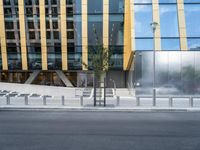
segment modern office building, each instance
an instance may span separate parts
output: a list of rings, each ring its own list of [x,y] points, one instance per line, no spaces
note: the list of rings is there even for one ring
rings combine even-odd
[[[182,55],[183,51],[192,51],[197,58],[195,51],[200,50],[200,0],[0,0],[0,59],[1,81],[8,82],[12,82],[74,86],[88,86],[92,85],[93,79],[92,71],[86,69],[82,62],[89,64],[88,49],[93,48],[99,44],[103,44],[106,48],[114,50],[111,59],[114,65],[108,73],[108,80],[111,78],[116,81],[117,87],[133,87],[137,84],[141,84],[136,79],[145,77],[140,73],[142,69],[141,62],[145,59],[140,59],[142,55],[152,54],[154,47],[158,54],[170,53],[170,59],[176,56],[171,54],[171,51],[179,53],[176,55]],[[150,23],[156,22],[160,25],[156,29],[154,38]],[[151,60],[145,64],[151,64]],[[148,77],[148,71],[144,75]]]

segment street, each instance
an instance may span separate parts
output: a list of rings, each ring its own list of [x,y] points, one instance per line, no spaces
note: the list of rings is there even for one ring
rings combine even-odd
[[[160,113],[142,112],[85,112],[55,111],[47,111],[33,110],[31,111],[26,110],[22,111],[0,111],[0,150],[200,150],[200,113],[190,112],[186,113],[180,112],[164,112]]]

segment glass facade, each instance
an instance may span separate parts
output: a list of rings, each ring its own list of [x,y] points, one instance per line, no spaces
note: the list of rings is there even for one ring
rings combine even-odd
[[[81,0],[74,0],[74,4],[72,6],[72,15],[67,17],[67,26],[68,48],[68,66],[69,70],[81,70],[82,68],[82,13],[82,9],[81,4],[82,4]],[[71,8],[71,5],[67,7],[68,10],[70,6]]]
[[[180,50],[179,32],[178,22],[178,18],[177,9],[176,1],[167,1],[161,0],[159,1],[160,3],[159,9],[160,15],[160,22],[161,40],[161,49],[164,50]]]
[[[196,0],[196,1],[185,0],[185,4],[184,6],[186,22],[186,28],[188,44],[188,49],[191,50],[200,50],[200,42],[199,44],[200,36],[200,23],[197,18],[199,18],[200,16],[200,1]]]
[[[103,44],[103,0],[94,1],[92,0],[88,0],[88,4],[87,8],[88,12],[88,35],[87,33],[88,39],[88,51],[90,54],[90,51],[95,51],[95,50],[98,46]],[[92,55],[89,55],[88,60],[88,64],[90,69],[91,67],[91,60],[90,56]]]
[[[110,0],[109,3],[109,41],[109,50],[110,50],[112,54],[110,62],[113,69],[122,69],[123,67],[123,56],[124,38],[124,1],[122,0]]]
[[[135,34],[136,50],[153,50],[153,35],[152,30],[150,26],[150,24],[152,21],[153,20],[152,5],[150,0],[141,1],[137,1],[137,0],[135,2],[134,11],[135,9],[135,19],[134,17],[135,23]]]
[[[31,70],[35,70],[42,69],[41,50],[41,44],[40,25],[40,16],[39,1],[37,0],[29,0],[27,1],[23,1],[25,2],[24,11],[26,15],[25,16],[26,35],[27,46],[28,64],[28,68]]]
[[[86,57],[89,54],[83,55],[82,52],[83,46],[86,46],[88,50],[90,49],[94,50],[97,45],[105,44],[103,38],[107,36],[108,40],[108,49],[113,52],[110,63],[114,65],[111,69],[123,70],[125,65],[124,57],[127,51],[127,47],[133,46],[131,50],[134,51],[153,51],[154,43],[159,42],[162,51],[174,51],[187,50],[196,51],[200,50],[200,21],[196,18],[200,18],[200,0],[184,0],[184,3],[177,3],[177,0],[158,0],[158,4],[151,0],[134,0],[134,3],[123,0],[108,0],[108,10],[104,0],[89,0],[85,1],[81,0],[65,0],[66,4],[66,12],[64,22],[66,22],[66,41],[67,45],[66,52],[63,53],[62,47],[64,47],[61,42],[62,38],[61,27],[62,23],[61,16],[61,0],[44,0],[44,8],[41,12],[40,0],[21,0],[24,2],[24,6],[19,5],[20,0],[2,0],[3,4],[3,15],[5,30],[5,39],[6,43],[2,43],[7,55],[7,59],[2,59],[8,64],[8,68],[4,70],[22,70],[25,65],[22,65],[22,59],[27,60],[28,70],[41,70],[47,63],[47,70],[60,70],[63,68],[62,63],[62,58],[67,59],[67,70],[82,70],[82,56]],[[153,22],[153,18],[159,19],[159,33],[160,39],[154,42],[152,30],[149,24]],[[22,46],[21,39],[23,31],[20,30],[25,28],[26,47],[27,53],[27,58],[23,58],[24,49]],[[130,20],[134,21],[132,29],[129,29],[132,41],[123,36],[127,33],[123,30],[131,27],[131,25],[127,25]],[[125,8],[128,8],[126,4],[131,5],[129,9],[134,8],[134,12],[127,12],[133,14],[130,19],[125,20],[127,13],[125,13]],[[21,26],[19,11],[23,7],[24,13],[24,19],[25,27]],[[82,29],[84,20],[87,20],[87,34]],[[47,53],[45,57],[47,56],[47,61],[44,59],[43,48],[47,49]],[[182,10],[182,6],[184,6],[184,14],[178,12]],[[44,18],[40,18],[43,11],[45,11]],[[108,20],[103,20],[106,14],[108,16]],[[40,24],[45,24],[44,28],[40,28]],[[45,41],[42,40],[44,37],[42,37],[45,31]],[[108,31],[107,35],[104,35],[104,31]],[[185,21],[185,23],[181,24],[180,20]],[[61,56],[67,54],[67,58]],[[90,58],[88,58],[89,63],[90,65]],[[81,13],[85,11],[85,15]],[[183,25],[186,24],[186,29]],[[4,41],[3,36],[1,41]],[[104,30],[105,27],[109,29]],[[184,33],[186,30],[186,36]],[[110,10],[107,12],[103,11]],[[187,42],[184,41],[186,38]]]
[[[22,68],[21,56],[20,39],[19,19],[19,17],[18,0],[8,0],[10,1],[4,0],[3,2],[4,11],[5,25],[6,28],[5,29],[7,48],[8,69],[11,70],[21,70]]]

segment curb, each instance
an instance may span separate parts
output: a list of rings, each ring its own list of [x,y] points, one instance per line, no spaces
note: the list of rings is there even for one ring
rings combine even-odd
[[[200,108],[143,108],[121,108],[117,107],[113,108],[95,107],[97,108],[91,107],[0,107],[0,111],[82,111],[101,112],[200,112]]]

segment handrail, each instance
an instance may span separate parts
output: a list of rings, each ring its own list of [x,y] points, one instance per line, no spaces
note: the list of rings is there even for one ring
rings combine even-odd
[[[114,80],[110,78],[110,82],[111,80],[113,82],[114,94],[115,96],[116,94],[116,84]]]

